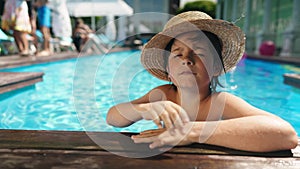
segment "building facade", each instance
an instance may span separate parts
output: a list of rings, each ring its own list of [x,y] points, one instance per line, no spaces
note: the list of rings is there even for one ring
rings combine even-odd
[[[246,35],[246,53],[258,53],[260,45],[265,41],[273,41],[276,46],[276,51],[275,55],[282,56],[291,56],[300,57],[300,18],[299,20],[300,12],[300,0],[218,0],[217,7],[217,18],[226,20],[234,23],[242,28]]]

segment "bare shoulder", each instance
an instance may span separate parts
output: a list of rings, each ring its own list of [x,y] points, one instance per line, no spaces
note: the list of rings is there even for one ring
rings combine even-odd
[[[170,91],[172,87],[171,85],[162,85],[157,87],[156,87],[151,90],[146,94],[140,98],[133,101],[131,102],[135,104],[142,103],[146,103],[160,101],[169,99],[167,97],[170,93]]]
[[[228,103],[235,102],[245,102],[243,99],[233,94],[226,92],[217,92],[212,95],[212,96],[217,98],[220,99],[226,99],[227,104]]]
[[[245,103],[245,101],[241,98],[230,93],[226,92],[214,92],[216,93],[211,93],[213,94],[209,97],[213,100],[211,101],[214,101],[220,104],[222,102],[224,103],[222,104],[234,106],[241,103]]]
[[[162,85],[157,87],[153,89],[150,92],[149,91],[150,95],[157,97],[157,95],[160,99],[161,100],[169,100],[169,96],[174,95],[174,87],[172,85],[166,84],[167,85]],[[151,100],[153,101],[152,98]]]
[[[165,85],[158,86],[152,90],[160,90],[162,92],[167,93],[171,91],[172,89],[173,91],[173,86],[169,84],[165,84]]]
[[[271,114],[254,106],[250,104],[243,99],[233,94],[226,92],[221,92],[219,93],[215,93],[213,97],[217,98],[216,101],[222,103],[223,103],[224,107],[223,115],[223,119],[227,119],[243,117],[247,116],[260,115],[269,115]]]

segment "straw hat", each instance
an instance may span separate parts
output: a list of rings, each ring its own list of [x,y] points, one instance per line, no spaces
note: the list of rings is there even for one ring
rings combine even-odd
[[[168,74],[165,67],[165,61],[164,57],[165,49],[170,40],[183,33],[202,30],[203,31],[207,31],[217,35],[220,40],[222,47],[222,57],[224,65],[225,73],[234,67],[235,67],[238,62],[241,58],[244,52],[245,48],[245,36],[241,29],[232,23],[222,20],[213,19],[205,13],[197,11],[188,11],[175,16],[168,21],[165,26],[162,32],[155,35],[144,47],[142,51],[141,60],[142,65],[146,68],[146,70],[156,77],[163,80],[168,80]]]

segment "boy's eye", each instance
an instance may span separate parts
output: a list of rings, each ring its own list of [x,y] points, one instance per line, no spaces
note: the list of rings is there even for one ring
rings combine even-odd
[[[175,54],[173,57],[175,58],[183,56],[180,54]]]
[[[204,57],[204,54],[200,53],[196,54],[195,55],[195,56],[202,57]]]

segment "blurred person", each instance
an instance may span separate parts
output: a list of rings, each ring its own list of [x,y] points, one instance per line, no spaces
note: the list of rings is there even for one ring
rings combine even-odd
[[[69,14],[66,3],[66,0],[52,0],[49,2],[49,6],[52,10],[52,29],[54,36],[59,38],[61,39],[66,38],[70,38],[71,40],[72,34],[72,29],[71,22]]]
[[[37,16],[38,28],[41,32],[43,36],[43,50],[37,53],[37,56],[48,56],[51,54],[50,47],[50,41],[51,35],[50,31],[51,23],[51,11],[47,4],[48,4],[48,0],[37,0],[35,3],[35,5],[37,9]]]
[[[37,21],[36,17],[37,19],[37,14],[36,9],[34,5],[34,0],[27,0],[27,3],[29,10],[28,9],[30,21],[32,32],[31,30],[30,36],[31,34],[33,44],[35,49],[30,49],[32,53],[33,52],[36,56],[38,49],[38,37],[36,32],[37,28]],[[31,48],[31,46],[28,47]]]
[[[73,33],[73,42],[78,52],[80,52],[84,44],[88,41],[89,37],[89,34],[93,32],[88,25],[86,25],[82,19],[78,18],[76,21],[75,27]]]
[[[29,54],[29,45],[27,37],[28,33],[31,33],[31,26],[29,17],[28,8],[27,4],[25,0],[6,0],[4,10],[4,14],[3,12],[2,19],[1,27],[5,32],[13,31],[13,36],[15,40],[15,42],[19,51],[20,56],[28,56]]]

